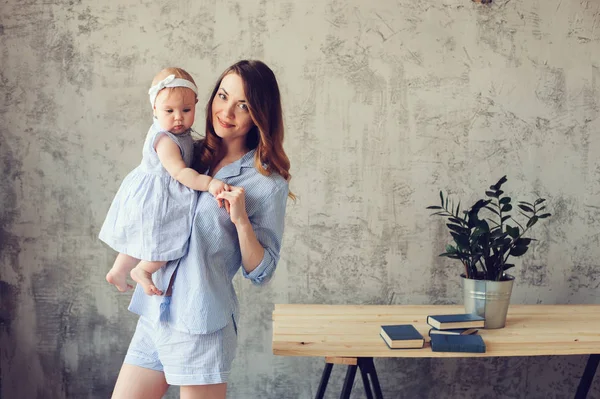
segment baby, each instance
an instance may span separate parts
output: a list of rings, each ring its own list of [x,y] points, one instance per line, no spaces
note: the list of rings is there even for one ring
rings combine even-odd
[[[148,295],[162,295],[162,291],[156,287],[152,280],[152,275],[169,261],[180,258],[186,251],[197,195],[194,190],[209,191],[214,197],[226,188],[222,181],[198,173],[190,167],[193,155],[193,140],[191,136],[191,128],[194,122],[197,99],[197,88],[193,79],[187,72],[179,68],[166,68],[156,75],[149,90],[150,102],[153,108],[154,120],[145,140],[141,164],[125,177],[112,203],[98,237],[119,253],[106,279],[120,291],[126,291],[134,287],[127,283],[127,273],[140,285]]]

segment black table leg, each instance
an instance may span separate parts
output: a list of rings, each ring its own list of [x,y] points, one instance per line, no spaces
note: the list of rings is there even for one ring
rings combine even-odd
[[[347,371],[342,390],[340,397],[340,399],[348,399],[350,398],[350,394],[352,390],[356,372],[357,365],[349,365]]]
[[[332,369],[333,365],[332,363],[326,363],[323,372],[318,389],[315,399],[323,399],[327,386]]]
[[[367,399],[383,399],[383,396],[372,357],[368,357],[364,358],[357,358],[357,365],[349,365],[346,374],[341,394],[339,399],[349,399],[352,390],[357,368],[357,366],[360,370]],[[315,399],[323,399],[328,383],[332,371],[333,363],[326,363],[316,395]],[[375,395],[373,398],[373,390]]]
[[[361,370],[361,373],[363,377],[363,382],[365,387],[365,391],[367,395],[367,399],[371,399],[372,397],[371,393],[370,386],[372,384],[376,399],[383,399],[383,397],[373,360],[373,358],[369,357],[367,358],[358,358],[358,364]],[[370,376],[371,383],[370,384],[368,378]]]
[[[588,359],[584,372],[582,376],[577,390],[575,395],[575,399],[584,399],[586,398],[595,374],[597,369],[600,362],[600,354],[591,354]]]
[[[369,380],[368,373],[367,369],[361,364],[361,360],[359,357],[359,360],[358,365],[361,372],[364,388],[367,399],[373,399],[372,391],[371,390],[371,385]]]

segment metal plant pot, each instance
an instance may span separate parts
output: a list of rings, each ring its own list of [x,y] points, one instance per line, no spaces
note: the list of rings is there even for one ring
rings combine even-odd
[[[464,274],[462,276],[464,303],[466,313],[474,313],[485,318],[485,328],[490,329],[503,328],[506,322],[506,318],[514,281],[514,277],[510,275],[505,275],[505,279],[502,281],[477,280],[466,278]]]

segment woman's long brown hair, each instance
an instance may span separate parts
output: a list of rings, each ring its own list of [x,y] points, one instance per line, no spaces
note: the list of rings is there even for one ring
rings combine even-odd
[[[253,60],[242,60],[227,68],[217,81],[206,107],[206,135],[202,140],[196,143],[194,158],[195,162],[194,168],[202,173],[208,169],[213,169],[225,156],[221,138],[215,133],[213,125],[212,103],[217,93],[223,78],[230,73],[234,73],[240,76],[244,84],[244,89],[250,112],[254,125],[246,135],[246,146],[250,149],[256,149],[254,163],[256,168],[261,174],[266,175],[276,172],[288,181],[292,178],[289,172],[290,162],[283,148],[284,129],[279,88],[274,74],[270,68],[261,61]],[[295,199],[294,195],[290,190],[289,197]]]

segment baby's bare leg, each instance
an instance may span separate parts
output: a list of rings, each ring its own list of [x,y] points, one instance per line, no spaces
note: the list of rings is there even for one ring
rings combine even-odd
[[[141,260],[136,267],[131,270],[131,278],[143,287],[144,291],[147,295],[162,295],[162,291],[157,288],[152,281],[152,274],[157,271],[167,263],[163,261],[149,261]]]
[[[130,256],[122,253],[119,253],[112,267],[106,276],[106,280],[111,284],[115,285],[119,291],[124,292],[129,290],[133,288],[133,286],[127,283],[127,276],[130,272],[140,261],[139,259]]]

